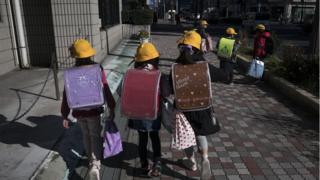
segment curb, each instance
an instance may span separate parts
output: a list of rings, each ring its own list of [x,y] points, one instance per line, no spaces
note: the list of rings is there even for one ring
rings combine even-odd
[[[267,83],[285,96],[291,100],[296,103],[307,111],[316,115],[319,116],[319,98],[289,82],[283,78],[277,76],[266,70],[264,73],[264,79]],[[248,69],[251,61],[244,57],[240,55],[237,55],[237,63],[241,69],[246,73]]]

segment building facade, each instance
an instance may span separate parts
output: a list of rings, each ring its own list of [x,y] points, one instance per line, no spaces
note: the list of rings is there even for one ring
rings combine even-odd
[[[129,25],[123,25],[121,22],[122,0],[0,0],[0,75],[18,68],[39,67],[50,67],[52,57],[56,57],[59,67],[62,68],[73,66],[75,60],[70,57],[69,48],[73,41],[79,38],[85,38],[90,42],[97,51],[94,61],[100,62],[106,57],[109,52],[117,46],[124,37],[128,37],[133,31],[128,30]]]

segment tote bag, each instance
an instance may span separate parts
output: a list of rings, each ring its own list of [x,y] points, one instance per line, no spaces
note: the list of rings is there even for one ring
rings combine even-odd
[[[107,120],[105,123],[104,141],[103,146],[104,146],[104,150],[103,154],[104,158],[106,158],[114,156],[118,154],[123,151],[122,142],[120,134],[117,127],[113,120]]]
[[[196,145],[195,133],[194,132],[190,124],[183,113],[179,112],[177,112],[175,116],[175,120],[173,122],[173,127],[172,140],[171,147],[175,149],[182,150]]]

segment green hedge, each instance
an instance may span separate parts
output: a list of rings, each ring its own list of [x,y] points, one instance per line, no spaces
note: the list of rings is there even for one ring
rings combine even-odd
[[[154,13],[152,10],[148,9],[137,9],[133,10],[123,10],[122,13],[122,22],[126,24],[143,25],[149,25],[153,23],[153,17]]]

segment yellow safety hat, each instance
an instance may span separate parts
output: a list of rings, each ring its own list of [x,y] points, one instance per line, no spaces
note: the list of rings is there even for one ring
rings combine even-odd
[[[205,20],[201,20],[200,23],[200,25],[208,25],[207,21]]]
[[[135,59],[136,62],[143,62],[154,59],[155,58],[159,57],[159,53],[156,48],[152,43],[144,43],[138,46],[135,57]]]
[[[237,35],[237,34],[234,28],[230,27],[226,29],[226,33],[230,35]]]
[[[265,26],[262,24],[258,24],[256,27],[257,30],[265,30]]]
[[[79,39],[75,41],[74,42],[72,46],[72,52],[71,52],[73,57],[78,58],[87,58],[92,56],[96,54],[96,50],[92,48],[91,44],[86,40],[84,39]]]
[[[185,31],[185,32],[184,36],[180,39],[178,40],[178,44],[181,44],[190,45],[200,50],[201,41],[201,37],[196,31],[192,30],[193,31]]]

